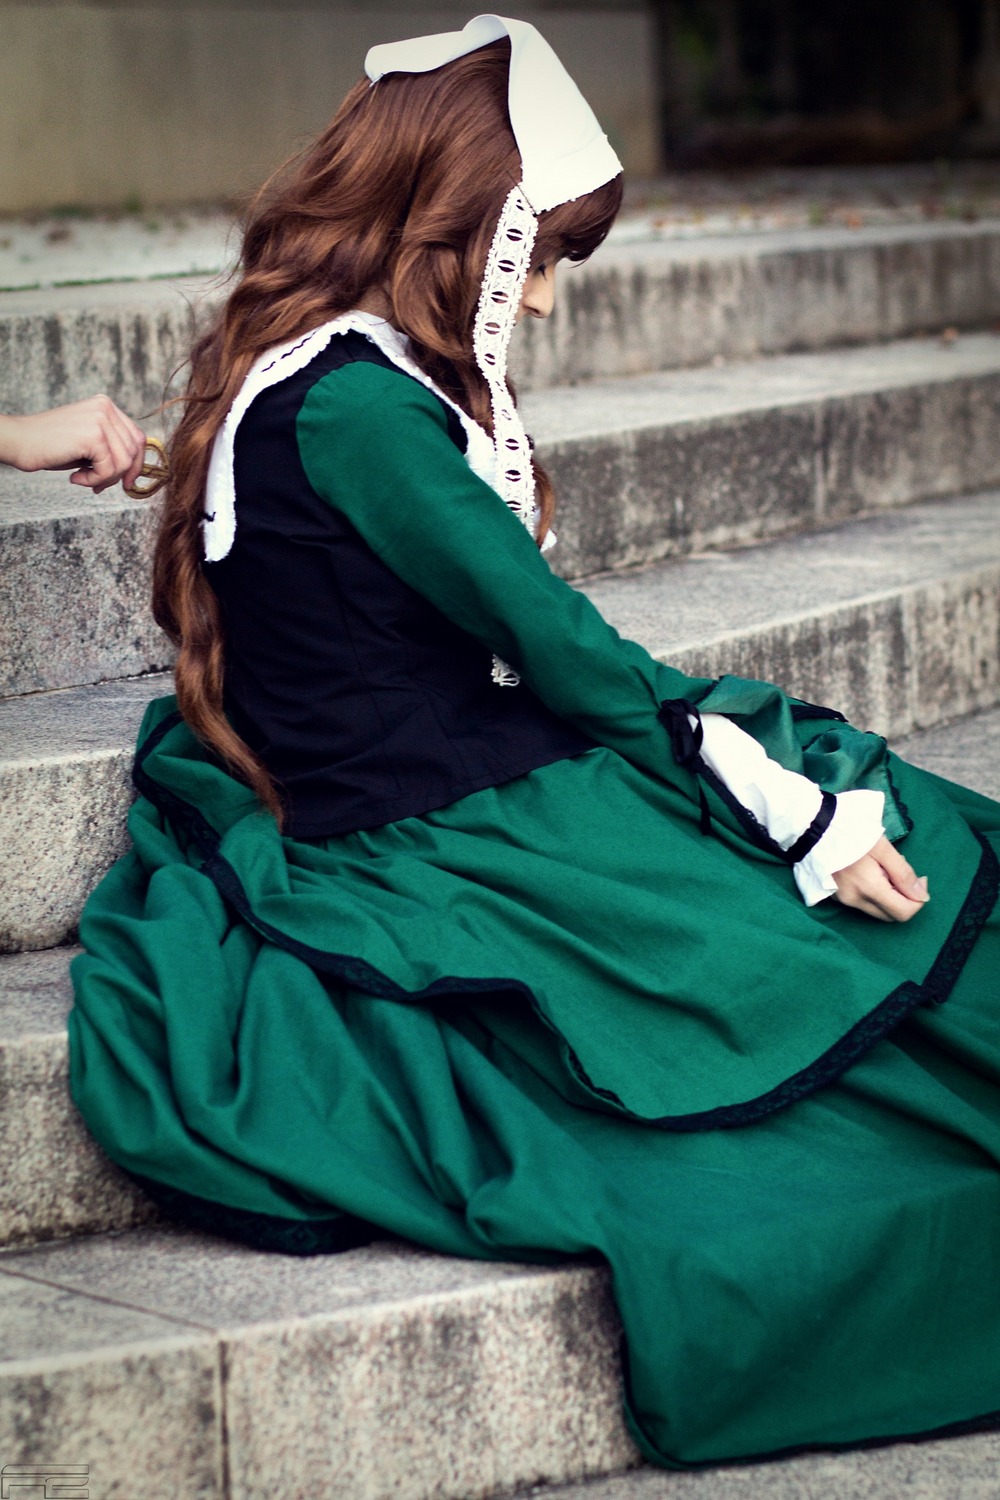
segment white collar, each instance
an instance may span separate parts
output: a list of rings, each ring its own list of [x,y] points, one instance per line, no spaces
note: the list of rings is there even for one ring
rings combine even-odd
[[[234,460],[235,437],[240,422],[257,395],[304,369],[324,349],[335,335],[353,331],[363,333],[403,372],[416,379],[446,403],[461,421],[467,440],[466,458],[472,471],[496,489],[496,455],[492,440],[485,430],[441,390],[416,364],[409,352],[409,339],[384,319],[363,310],[351,310],[309,332],[270,349],[256,359],[214,440],[206,479],[203,530],[205,560],[215,562],[225,557],[232,547],[236,530]]]

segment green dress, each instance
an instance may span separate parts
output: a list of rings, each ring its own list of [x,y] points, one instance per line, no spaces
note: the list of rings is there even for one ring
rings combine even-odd
[[[545,703],[591,735],[596,747],[418,817],[326,839],[290,840],[193,737],[166,698],[151,704],[140,735],[131,850],[104,879],[84,910],[70,1026],[72,1094],[100,1145],[184,1217],[284,1249],[334,1249],[386,1230],[449,1254],[537,1261],[594,1253],[608,1262],[625,1329],[626,1411],[643,1452],[656,1463],[690,1465],[1000,1422],[1000,929],[996,916],[1000,806],[898,761],[881,741],[759,682],[687,679],[618,637],[581,595],[553,576],[528,535],[450,443],[439,403],[408,377],[368,364],[320,381],[299,415],[299,447],[311,482],[398,575],[518,671]],[[659,705],[680,698],[731,716],[781,762],[835,791],[863,785],[885,792],[887,830],[931,881],[933,899],[910,924],[880,924],[830,901],[806,909],[783,862],[758,847],[727,801],[674,761]]]

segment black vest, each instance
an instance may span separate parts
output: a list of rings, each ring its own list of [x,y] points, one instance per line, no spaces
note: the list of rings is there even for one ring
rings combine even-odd
[[[491,682],[491,652],[460,630],[384,565],[345,517],[314,491],[305,474],[297,444],[295,420],[312,384],[353,360],[367,360],[396,368],[363,334],[339,334],[305,369],[257,395],[238,427],[235,444],[236,534],[231,553],[204,570],[221,604],[226,638],[225,703],[232,725],[278,780],[288,808],[287,833],[311,838],[376,826],[425,812],[591,747],[592,741],[548,710],[524,684],[504,689]],[[464,452],[465,434],[454,412],[445,406],[450,437]]]

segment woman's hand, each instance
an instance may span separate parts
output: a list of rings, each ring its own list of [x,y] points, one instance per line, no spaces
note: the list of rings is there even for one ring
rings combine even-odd
[[[881,921],[909,921],[929,899],[927,877],[917,877],[911,866],[883,835],[870,852],[853,864],[834,874],[833,878],[837,885],[837,899]]]
[[[106,396],[98,395],[69,405],[29,416],[0,416],[0,461],[26,471],[72,468],[71,482],[90,487],[98,493],[122,479],[132,485],[141,470],[145,452],[145,437],[141,429]]]

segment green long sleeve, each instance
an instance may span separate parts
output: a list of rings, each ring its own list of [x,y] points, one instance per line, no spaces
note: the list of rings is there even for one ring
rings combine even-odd
[[[907,830],[887,772],[884,742],[878,737],[826,721],[796,724],[789,697],[774,685],[725,676],[719,680],[691,677],[658,662],[637,643],[622,638],[583,594],[552,573],[531,536],[488,484],[477,478],[450,437],[445,412],[437,398],[409,375],[361,360],[332,372],[312,386],[298,417],[299,452],[308,478],[317,493],[341,511],[389,568],[453,622],[517,669],[524,682],[555,712],[634,763],[672,781],[694,801],[698,797],[694,776],[677,765],[658,710],[666,700],[687,699],[706,711],[725,713],[758,739],[774,759],[834,792],[861,785],[882,791],[886,799],[886,829],[893,838]],[[713,796],[713,811],[738,832]]]
[[[408,376],[373,363],[358,362],[331,373],[312,387],[298,418],[299,447],[306,473],[315,490],[345,515],[384,563],[457,625],[516,668],[522,678],[551,709],[635,763],[663,774],[671,762],[669,740],[656,714],[663,700],[683,697],[698,700],[711,688],[711,679],[692,678],[656,662],[642,647],[619,636],[586,597],[552,573],[531,536],[491,487],[475,476],[449,435],[444,410],[435,396]]]

